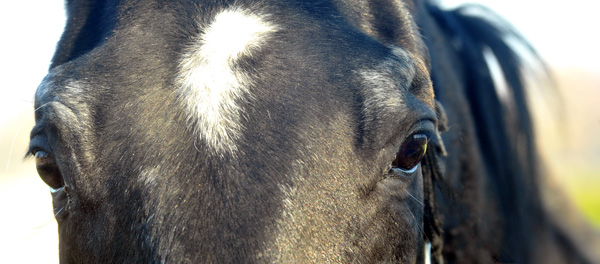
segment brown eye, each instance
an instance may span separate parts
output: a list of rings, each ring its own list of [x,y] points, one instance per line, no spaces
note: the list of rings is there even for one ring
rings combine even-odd
[[[395,159],[392,163],[392,168],[398,168],[405,172],[413,173],[424,156],[426,151],[428,141],[428,137],[423,134],[413,134],[407,138],[400,148],[396,155]]]
[[[40,150],[35,152],[34,157],[35,155],[36,168],[39,175],[42,180],[50,187],[54,189],[58,189],[64,185],[63,181],[62,176],[53,158],[52,158],[45,152]]]

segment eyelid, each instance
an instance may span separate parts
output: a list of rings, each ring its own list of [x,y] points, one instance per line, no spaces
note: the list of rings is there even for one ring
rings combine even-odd
[[[28,150],[26,154],[26,157],[30,157],[34,155],[38,151],[42,151],[47,152],[50,157],[52,157],[52,151],[50,150],[47,138],[43,134],[39,134],[34,136],[33,136],[30,141]]]
[[[393,167],[392,166],[391,170],[396,172],[399,171],[403,173],[410,174],[415,173],[413,172],[417,172],[416,171],[420,165],[420,163],[416,165],[411,169],[409,170],[405,170],[401,168]]]
[[[435,137],[435,132],[427,129],[422,129],[424,130],[418,130],[415,132],[411,134],[411,136],[420,135],[425,135],[428,141],[433,140],[431,139]]]
[[[420,133],[425,134],[431,137],[436,130],[436,121],[435,119],[425,118],[426,119],[421,119],[413,124],[411,128],[412,133],[409,134],[416,134]]]
[[[48,154],[48,157],[50,157],[50,156],[49,152],[42,148],[37,146],[30,146],[26,154],[25,155],[26,158],[35,158],[35,154],[40,151],[42,151]]]

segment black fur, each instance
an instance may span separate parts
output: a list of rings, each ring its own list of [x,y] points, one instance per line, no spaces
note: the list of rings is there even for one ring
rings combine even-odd
[[[535,241],[554,231],[542,211],[537,186],[537,160],[521,73],[521,61],[506,43],[504,27],[458,11],[444,11],[429,2],[366,1],[67,1],[68,21],[47,77],[36,94],[36,126],[32,132],[31,152],[45,151],[57,162],[65,187],[53,195],[59,226],[61,263],[132,263],[349,262],[422,262],[424,242],[431,239],[437,260],[455,263],[516,262],[542,263],[544,255]],[[217,153],[193,131],[199,123],[189,118],[178,90],[179,63],[193,41],[218,12],[234,6],[262,17],[279,28],[261,48],[235,62],[235,68],[253,78],[248,98],[240,100],[242,133],[235,153]],[[422,169],[412,174],[388,170],[398,148],[412,133],[425,133],[433,139]],[[402,106],[369,106],[377,89],[360,75],[363,70],[392,71],[388,98],[402,94]],[[511,107],[498,99],[483,53],[488,47],[498,59],[511,90]],[[392,46],[409,55],[405,58],[394,57]],[[561,255],[566,259],[577,251],[571,248]],[[442,144],[436,136],[447,127]],[[559,236],[562,244],[568,244],[568,237]],[[434,101],[433,93],[448,113]]]

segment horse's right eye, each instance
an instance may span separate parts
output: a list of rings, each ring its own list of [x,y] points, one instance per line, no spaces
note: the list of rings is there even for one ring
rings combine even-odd
[[[59,169],[54,159],[46,152],[41,150],[37,150],[34,154],[36,164],[36,168],[38,173],[40,177],[47,185],[53,189],[57,189],[64,186],[63,179]]]

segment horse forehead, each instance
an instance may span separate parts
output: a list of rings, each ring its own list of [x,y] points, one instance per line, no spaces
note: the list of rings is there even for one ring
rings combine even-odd
[[[263,89],[254,85],[257,78],[262,77],[250,74],[254,71],[248,64],[241,64],[240,61],[250,58],[263,49],[269,49],[278,31],[290,30],[288,26],[277,24],[270,14],[241,7],[230,7],[216,13],[209,22],[195,21],[201,29],[187,47],[179,63],[178,80],[178,92],[196,136],[200,139],[217,155],[234,154],[238,151],[237,143],[245,130],[242,123],[243,105],[252,99],[257,89]],[[402,86],[411,82],[414,75],[414,69],[406,52],[398,47],[389,48],[389,57],[375,63],[374,67],[357,65],[354,72],[367,89],[372,89],[369,93],[372,103],[380,102],[388,107],[401,107]],[[401,76],[403,84],[399,84],[397,76]],[[387,99],[382,101],[377,98]]]
[[[388,106],[395,108],[403,106],[404,102],[403,98],[405,93],[409,90],[418,70],[415,66],[415,63],[408,52],[398,47],[390,47],[391,53],[388,57],[378,63],[373,67],[366,67],[355,71],[363,84],[363,92],[372,95],[365,98],[367,104],[371,103],[383,106]],[[374,102],[369,102],[371,100]]]
[[[263,75],[251,74],[252,70],[243,61],[254,56],[264,49],[269,49],[271,43],[275,42],[279,31],[291,31],[290,27],[266,12],[239,7],[229,7],[216,12],[208,22],[198,19],[194,22],[198,24],[199,31],[190,37],[190,41],[179,58],[176,76],[176,92],[195,136],[217,155],[234,155],[238,150],[238,143],[244,132],[244,107],[256,94],[256,89],[266,89],[256,85],[256,80]],[[404,107],[403,97],[415,74],[415,68],[410,54],[400,47],[383,47],[389,51],[382,57],[367,58],[368,64],[340,65],[354,69],[349,79],[358,80],[365,106],[365,116],[374,117],[386,112],[402,112]],[[40,98],[49,93],[62,95],[61,100],[76,101],[82,109],[97,101],[89,95],[81,96],[93,86],[83,82],[72,81],[67,85],[41,85],[36,97]],[[314,30],[327,30],[327,27],[319,27]],[[343,49],[333,49],[341,54]],[[328,62],[315,61],[316,64]],[[309,77],[303,81],[310,82]],[[59,67],[55,71],[60,72]]]
[[[247,70],[238,66],[239,60],[245,57],[249,57],[264,46],[277,27],[274,23],[268,21],[268,15],[255,13],[243,8],[228,8],[216,14],[212,20],[206,25],[202,25],[200,21],[195,22],[204,30],[193,38],[194,39],[183,56],[179,66],[178,81],[179,87],[178,91],[185,106],[189,118],[195,126],[194,131],[213,151],[220,154],[237,151],[236,142],[239,138],[242,131],[240,119],[241,112],[240,103],[250,95],[250,88],[253,81]]]

